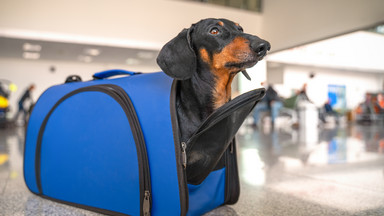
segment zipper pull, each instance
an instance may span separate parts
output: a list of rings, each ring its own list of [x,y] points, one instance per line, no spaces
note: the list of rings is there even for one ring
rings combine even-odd
[[[183,168],[186,169],[187,163],[186,147],[186,143],[185,142],[181,142],[182,152],[182,160]]]
[[[234,147],[234,143],[232,142],[231,141],[230,148],[230,153],[233,154]]]
[[[144,195],[143,206],[143,215],[146,216],[150,216],[150,192],[147,190],[146,190]]]

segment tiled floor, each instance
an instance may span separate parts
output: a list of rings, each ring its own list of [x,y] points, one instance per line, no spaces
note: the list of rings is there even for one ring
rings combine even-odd
[[[220,207],[206,215],[281,215],[285,216],[332,215],[384,215],[384,125],[380,125],[352,125],[341,127],[303,128],[296,130],[277,128],[273,131],[269,128],[261,128],[256,130],[250,127],[243,127],[239,133],[238,140],[238,155],[241,183],[241,194],[238,204]],[[99,215],[95,213],[46,200],[38,197],[29,192],[24,183],[22,170],[24,133],[23,128],[0,129],[0,215]]]

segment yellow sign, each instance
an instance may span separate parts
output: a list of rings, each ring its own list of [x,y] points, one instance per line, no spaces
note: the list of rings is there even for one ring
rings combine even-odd
[[[8,101],[5,97],[1,96],[0,97],[0,109],[4,109],[8,107],[9,106],[9,102]]]

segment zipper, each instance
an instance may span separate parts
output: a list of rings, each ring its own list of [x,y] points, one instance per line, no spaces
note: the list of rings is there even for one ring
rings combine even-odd
[[[225,153],[224,155],[225,157],[225,194],[224,203],[228,202],[228,199],[229,201],[231,195],[230,193],[230,189],[232,185],[232,183],[230,177],[232,174],[231,169],[230,171],[230,166],[232,165],[230,161],[232,155],[230,147]],[[231,143],[230,145],[231,147],[233,143]]]
[[[44,119],[42,124],[39,130],[36,148],[35,163],[36,181],[40,196],[43,195],[41,180],[41,174],[40,170],[41,162],[41,157],[40,157],[43,134],[47,123],[54,110],[64,101],[70,97],[82,92],[93,91],[105,93],[117,101],[123,109],[128,119],[132,132],[136,146],[139,163],[139,171],[140,189],[141,215],[150,216],[151,204],[151,190],[150,173],[148,159],[145,142],[141,127],[132,102],[127,94],[120,86],[109,84],[97,85],[89,86],[77,89],[65,95],[53,106]]]
[[[230,151],[229,150],[230,154],[233,154],[234,149],[234,145],[232,141],[229,147]]]
[[[186,149],[187,146],[185,142],[180,142],[180,131],[177,117],[176,106],[176,98],[178,85],[178,81],[174,80],[172,84],[171,90],[170,101],[170,107],[172,126],[174,140],[176,157],[177,161],[177,168],[178,178],[180,197],[180,216],[186,216],[189,208],[189,193],[187,184],[186,169],[187,162]]]
[[[185,142],[181,142],[182,159],[182,163],[184,170],[186,169],[187,165],[187,161],[186,148],[186,144]]]
[[[129,110],[128,114],[129,122],[132,123],[132,127],[135,131],[133,132],[134,138],[136,134],[138,138],[134,140],[138,142],[137,148],[139,147],[141,158],[141,162],[143,166],[144,176],[143,175],[144,187],[144,195],[142,199],[143,213],[144,216],[150,216],[151,202],[151,196],[150,189],[151,191],[150,174],[149,165],[147,156],[147,152],[144,137],[141,128],[139,120],[138,120],[136,112],[131,100],[125,91],[121,87],[114,85],[107,85],[112,91],[116,91],[116,94],[122,98],[126,106]]]
[[[232,204],[236,203],[239,197],[240,189],[238,173],[236,149],[235,148],[236,142],[235,137],[231,142],[230,146],[225,153],[225,162],[226,172],[225,177],[226,181],[225,194],[225,199],[224,203],[227,204]]]
[[[147,189],[144,193],[143,208],[143,215],[146,216],[150,216],[151,200],[151,196],[149,191]]]

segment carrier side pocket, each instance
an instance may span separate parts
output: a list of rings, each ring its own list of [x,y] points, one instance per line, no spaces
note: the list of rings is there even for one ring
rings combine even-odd
[[[91,115],[88,113],[93,112],[95,118],[103,118],[103,106],[109,106],[109,103],[95,102],[100,108],[93,107],[83,100],[90,98],[109,98],[110,103],[116,104],[113,109],[121,109],[124,111],[116,111],[124,113],[130,125],[123,127],[131,130],[120,133],[124,137],[131,133],[137,156],[137,163],[139,190],[139,197],[140,209],[136,211],[138,214],[146,216],[150,215],[151,207],[151,187],[149,167],[144,137],[133,105],[129,97],[121,87],[109,84],[104,84],[80,88],[67,94],[56,103],[45,118],[40,128],[37,141],[35,163],[36,180],[38,188],[39,195],[79,207],[103,213],[114,214],[117,212],[127,212],[127,214],[133,214],[126,210],[123,201],[119,200],[122,204],[120,205],[116,204],[116,200],[105,200],[106,205],[101,205],[97,199],[82,199],[83,194],[78,194],[73,190],[75,194],[68,194],[72,190],[60,189],[52,189],[55,184],[59,184],[63,179],[55,179],[46,174],[54,174],[56,171],[70,174],[66,180],[71,181],[79,181],[72,184],[82,182],[84,178],[89,178],[89,184],[98,184],[103,185],[98,178],[101,169],[104,169],[110,173],[110,181],[104,184],[106,188],[104,192],[107,196],[114,197],[113,193],[117,193],[117,186],[112,185],[116,182],[122,183],[121,178],[129,179],[134,178],[129,170],[124,170],[124,163],[128,161],[121,152],[116,153],[121,157],[115,158],[105,157],[99,148],[95,147],[93,142],[97,143],[104,148],[107,145],[113,145],[117,152],[120,144],[99,142],[96,137],[102,137],[103,129],[99,128],[106,128],[108,132],[114,127],[119,128],[112,122],[105,121],[107,125],[101,125],[99,121],[90,121],[99,123],[95,125],[91,123],[87,124],[83,122],[77,124],[71,121],[66,129],[78,133],[76,137],[60,135],[62,139],[69,140],[67,148],[65,141],[54,138],[52,141],[64,142],[59,148],[65,148],[66,152],[74,154],[81,157],[81,153],[67,149],[83,145],[89,145],[89,149],[81,147],[84,152],[86,158],[90,158],[88,164],[83,160],[79,160],[78,167],[72,167],[63,163],[65,158],[54,160],[58,166],[52,168],[42,162],[44,156],[46,161],[51,155],[42,154],[42,151],[57,151],[48,146],[43,146],[51,143],[51,138],[56,136],[56,133],[60,133],[60,128],[64,127],[61,122],[55,123],[55,119],[60,119],[56,116],[77,116],[81,118],[85,115]],[[80,102],[79,109],[81,113],[73,114],[78,110],[67,104],[75,101]],[[107,167],[93,167],[93,159],[106,162],[97,164]],[[82,109],[81,105],[90,106],[92,109],[88,112]],[[82,137],[81,130],[91,133]],[[124,143],[118,137],[114,140],[119,143]],[[46,167],[44,171],[44,175],[42,175],[42,164]],[[106,207],[96,209],[92,206],[104,206]],[[93,187],[90,185],[86,185],[82,188]],[[69,107],[69,111],[60,107]],[[47,136],[49,130],[53,135]],[[116,173],[109,171],[112,167]],[[131,198],[124,198],[128,202]],[[89,144],[88,140],[93,140]],[[83,174],[81,177],[75,176]],[[65,117],[60,120],[66,120]],[[132,198],[133,201],[138,198]],[[86,94],[92,95],[87,97]],[[81,172],[76,169],[81,169]]]

